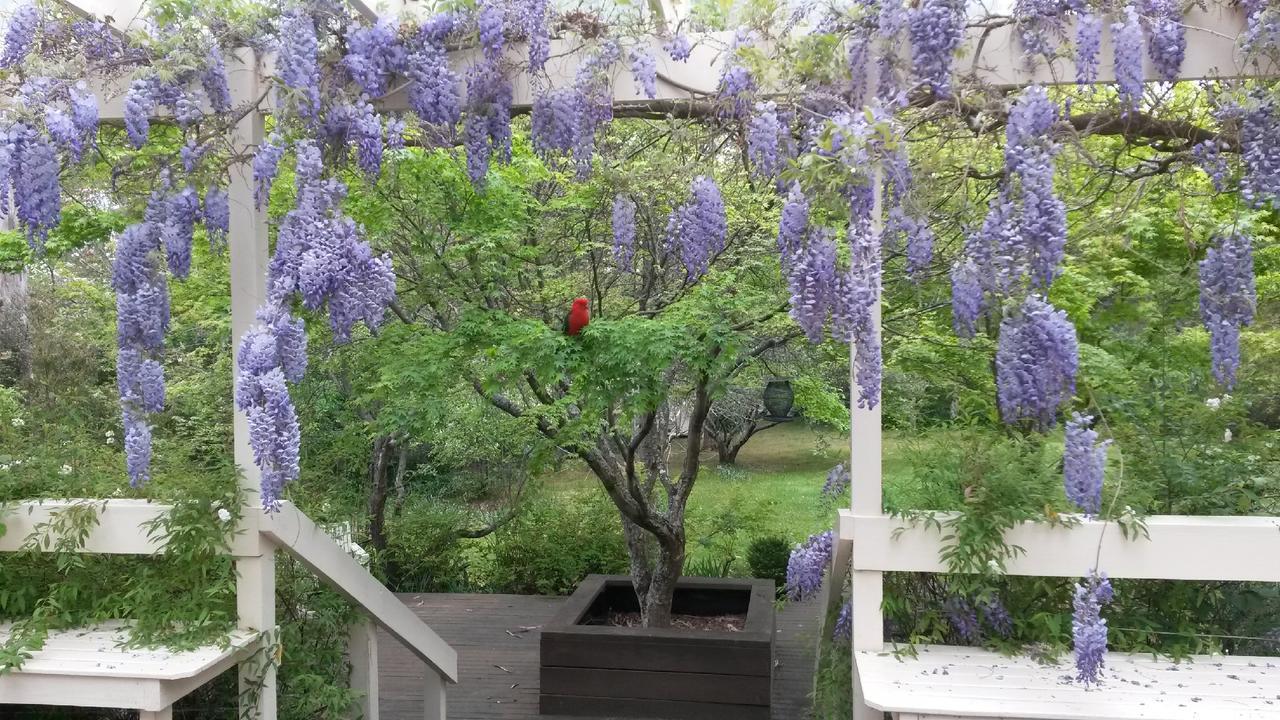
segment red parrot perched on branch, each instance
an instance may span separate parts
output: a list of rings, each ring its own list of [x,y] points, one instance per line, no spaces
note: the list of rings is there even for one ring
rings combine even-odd
[[[565,324],[565,333],[570,336],[577,336],[590,322],[589,300],[583,297],[579,297],[574,300],[571,308],[566,317]]]

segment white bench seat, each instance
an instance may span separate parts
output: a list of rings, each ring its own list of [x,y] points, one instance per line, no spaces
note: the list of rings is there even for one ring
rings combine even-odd
[[[1280,658],[1258,657],[1199,656],[1177,663],[1144,654],[1109,653],[1102,686],[1090,689],[1072,681],[1075,666],[1067,655],[1056,664],[1042,664],[1026,656],[1010,657],[977,647],[916,646],[917,656],[896,657],[890,645],[882,652],[858,651],[855,658],[866,704],[902,720],[985,719],[1010,718],[1048,720],[1280,720]]]
[[[180,651],[158,648],[137,649],[121,647],[128,637],[128,625],[120,621],[92,627],[51,631],[42,648],[38,650],[16,670],[0,676],[0,704],[23,704],[136,709],[151,712],[166,711],[174,702],[250,656],[257,648],[261,632],[234,629],[226,646],[213,645]],[[10,636],[12,624],[0,624],[0,643]]]

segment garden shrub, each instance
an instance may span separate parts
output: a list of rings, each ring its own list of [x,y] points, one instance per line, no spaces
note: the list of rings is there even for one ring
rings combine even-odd
[[[754,539],[749,546],[747,553],[747,562],[753,577],[774,580],[777,588],[782,589],[785,585],[787,567],[792,545],[786,539],[779,536],[769,536]]]
[[[627,556],[617,512],[602,492],[594,490],[553,496],[536,495],[528,499],[525,508],[512,521],[496,532],[473,567],[473,582],[491,591],[527,594],[568,594],[589,574],[619,574],[628,572]]]

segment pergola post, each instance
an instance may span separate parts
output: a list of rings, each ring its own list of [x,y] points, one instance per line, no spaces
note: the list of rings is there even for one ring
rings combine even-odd
[[[266,301],[266,276],[268,264],[268,232],[265,211],[257,208],[254,197],[254,184],[251,157],[264,138],[264,118],[258,107],[263,84],[260,80],[256,52],[250,48],[239,48],[227,59],[228,79],[233,105],[245,112],[232,131],[232,145],[235,158],[229,167],[230,232],[228,237],[231,287],[233,379],[238,371],[234,359],[239,340],[254,323],[256,310]],[[274,546],[257,533],[252,535],[259,542],[257,555],[236,560],[238,625],[276,634]],[[275,660],[265,657],[261,667],[246,662],[240,668],[240,697],[256,699],[254,709],[241,708],[240,717],[275,720],[277,708]],[[247,416],[237,408],[234,415],[234,461],[242,477],[243,515],[250,523],[261,512],[260,477],[250,445]]]
[[[856,343],[850,343],[850,411],[851,415],[850,460],[851,509],[858,513],[880,515],[882,508],[882,391],[873,409],[858,407],[856,370],[857,356]],[[883,578],[881,572],[852,569],[850,576],[850,591],[852,650],[880,650],[883,645],[883,623],[880,610],[883,597]],[[878,160],[871,174],[873,197],[870,232],[877,237],[882,233],[883,173]],[[882,720],[884,714],[863,704],[857,664],[852,662],[853,701],[853,720]],[[880,288],[876,286],[876,299],[871,308],[871,326],[877,342],[881,340],[881,319]],[[842,589],[834,585],[837,574],[833,571],[831,593],[838,595]],[[838,551],[834,561],[847,563],[851,560]],[[837,539],[833,539],[833,550],[842,544]]]

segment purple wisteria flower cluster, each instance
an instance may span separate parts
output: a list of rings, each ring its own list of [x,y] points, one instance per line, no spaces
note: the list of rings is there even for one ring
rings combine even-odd
[[[461,99],[458,76],[449,66],[444,42],[452,25],[452,15],[438,15],[417,34],[418,45],[405,58],[405,74],[411,81],[408,88],[408,103],[423,123],[447,128],[450,134],[461,116]],[[441,32],[427,32],[427,27],[438,27],[444,25]]]
[[[615,261],[623,271],[628,272],[632,270],[635,251],[635,241],[636,227],[635,223],[636,203],[627,197],[619,193],[614,200],[612,210],[612,228],[613,250]]]
[[[1241,156],[1245,170],[1240,182],[1241,196],[1253,207],[1260,208],[1268,204],[1275,206],[1280,195],[1280,144],[1274,141],[1280,133],[1280,114],[1277,110],[1275,99],[1269,95],[1254,94],[1246,103],[1231,114],[1239,114]]]
[[[1131,4],[1122,10],[1122,19],[1112,24],[1111,29],[1114,52],[1114,70],[1116,83],[1122,103],[1128,110],[1136,110],[1142,94],[1145,77],[1142,53],[1143,39],[1142,29],[1137,11]]]
[[[953,326],[960,336],[973,336],[977,320],[992,299],[1020,298],[1030,291],[1045,291],[1057,276],[1065,253],[1067,228],[1065,205],[1054,192],[1054,160],[1058,147],[1051,134],[1058,117],[1058,108],[1041,87],[1031,86],[1021,94],[1010,111],[1004,157],[1008,175],[997,196],[993,198],[981,229],[967,238],[962,255],[951,271]]]
[[[824,498],[837,498],[843,494],[850,484],[851,479],[851,475],[848,469],[841,463],[832,468],[828,473],[823,487],[821,493]]]
[[[306,370],[306,333],[301,319],[295,318],[281,305],[271,304],[258,311],[258,326],[246,333],[241,340],[237,356],[236,405],[247,416],[250,442],[256,465],[261,473],[261,499],[264,507],[271,509],[278,507],[283,487],[299,475],[300,431],[295,408],[286,383],[300,381]]]
[[[295,146],[298,201],[280,223],[275,250],[268,269],[268,301],[258,312],[258,326],[241,338],[238,352],[237,405],[247,415],[255,463],[262,474],[261,495],[265,508],[277,507],[285,484],[297,478],[300,436],[296,413],[287,385],[301,380],[306,368],[306,337],[302,320],[293,316],[288,307],[296,296],[307,310],[327,309],[334,342],[348,342],[356,323],[363,322],[371,331],[379,328],[395,293],[395,279],[388,256],[375,256],[354,221],[342,214],[341,205],[347,190],[338,180],[323,178],[319,150],[311,140],[300,140]]]
[[[803,543],[794,548],[789,558],[786,576],[786,594],[790,600],[797,601],[813,597],[819,591],[827,569],[831,562],[834,533],[829,530],[822,533],[812,535]]]
[[[1198,165],[1207,175],[1216,191],[1222,192],[1226,190],[1231,172],[1230,167],[1222,152],[1224,143],[1215,139],[1203,141],[1192,147],[1192,155]]]
[[[150,221],[128,226],[117,240],[112,282],[117,302],[117,382],[124,428],[126,468],[132,486],[137,487],[149,480],[151,460],[151,428],[147,421],[148,415],[164,410],[164,371],[159,359],[170,320],[167,283],[161,264],[162,251],[159,242],[159,232]]]
[[[655,98],[657,93],[656,86],[656,77],[657,73],[656,58],[646,49],[637,48],[631,52],[631,69],[637,93],[642,93],[649,98]]]
[[[789,288],[791,293],[790,302],[790,315],[801,328],[811,343],[822,342],[824,326],[831,311],[836,283],[836,250],[831,231],[825,228],[816,228],[809,232],[806,244],[790,256]],[[779,241],[784,240],[780,231]]]
[[[760,178],[769,179],[775,178],[781,171],[785,159],[780,153],[780,136],[785,130],[779,121],[777,104],[771,101],[757,103],[747,126],[747,154],[753,174]]]
[[[316,119],[320,110],[320,74],[318,60],[319,47],[314,19],[303,7],[296,7],[286,11],[281,20],[279,30],[279,42],[277,66],[280,80],[293,92],[286,94],[285,103],[297,112],[299,117],[309,121]]]
[[[1111,584],[1105,573],[1100,574],[1093,569],[1084,581],[1075,585],[1073,600],[1073,649],[1077,671],[1076,680],[1088,686],[1099,683],[1106,659],[1108,634],[1107,621],[1101,617],[1101,608],[1112,601],[1114,594]]]
[[[678,250],[680,258],[686,269],[687,278],[695,278],[704,275],[708,270],[713,259],[725,250],[727,239],[727,222],[724,203],[719,188],[711,178],[699,175],[692,183],[690,200],[675,209],[669,217],[666,229],[666,246],[669,251]]]
[[[955,634],[965,643],[974,644],[980,642],[982,636],[978,615],[973,605],[962,597],[953,596],[943,603],[943,613]]]
[[[963,37],[965,14],[965,4],[959,0],[921,0],[920,4],[910,12],[908,24],[914,75],[928,84],[934,93],[942,99],[951,95],[951,70],[955,52]]]
[[[752,105],[751,101],[757,88],[757,82],[750,70],[743,62],[743,50],[750,48],[755,44],[755,38],[751,33],[740,30],[735,37],[723,66],[717,87],[717,97],[722,106],[724,115],[730,118],[740,119],[746,117]]]
[[[35,44],[37,34],[42,24],[39,8],[33,3],[27,3],[18,7],[10,16],[4,39],[3,49],[0,53],[0,68],[10,68],[18,65],[28,56]]]
[[[1099,16],[1086,12],[1080,12],[1076,18],[1075,61],[1076,77],[1077,84],[1091,84],[1098,78],[1099,63],[1103,25],[1103,20]]]
[[[839,611],[832,630],[832,640],[837,643],[844,644],[848,644],[852,638],[852,607],[851,602],[846,601]]]
[[[1063,462],[1065,492],[1068,499],[1079,507],[1088,516],[1096,516],[1101,510],[1103,481],[1107,455],[1110,439],[1099,443],[1097,432],[1089,427],[1094,418],[1073,412],[1072,418],[1066,423]]]
[[[1254,276],[1251,238],[1241,233],[1231,233],[1217,238],[1216,247],[1210,247],[1199,265],[1200,309],[1202,320],[1209,333],[1213,372],[1216,379],[1229,390],[1234,386],[1241,359],[1239,345],[1241,328],[1252,323],[1257,305],[1256,285]]]
[[[347,52],[342,61],[344,67],[363,92],[373,97],[381,96],[387,91],[388,83],[393,75],[403,72],[407,65],[408,54],[399,39],[398,25],[388,18],[380,18],[371,26],[352,26],[346,34]]]
[[[573,85],[543,92],[534,102],[531,125],[531,136],[534,147],[545,160],[553,163],[561,154],[572,157],[578,178],[585,178],[590,174],[595,147],[595,138],[599,127],[612,118],[612,91],[609,84],[609,68],[619,60],[621,51],[616,43],[610,42],[604,44],[578,68]]]
[[[1186,51],[1185,29],[1182,23],[1181,1],[1177,0],[1141,0],[1142,13],[1146,21],[1147,39],[1147,51],[1159,76],[1167,82],[1177,79]]]
[[[1075,330],[1064,311],[1058,310],[1037,295],[1030,295],[1015,312],[1008,313],[1001,324],[995,360],[997,395],[1002,418],[1007,424],[1026,420],[1040,429],[1054,426],[1058,408],[1074,394],[1078,359],[1078,343]]]
[[[782,208],[777,239],[777,245],[784,276],[791,277],[791,268],[796,258],[802,249],[809,230],[809,203],[799,183],[792,183]]]

